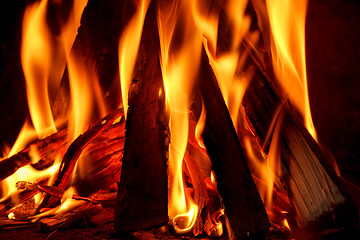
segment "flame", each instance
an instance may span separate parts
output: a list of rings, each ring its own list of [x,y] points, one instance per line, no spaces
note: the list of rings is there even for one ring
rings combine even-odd
[[[204,46],[209,59],[210,64],[214,72],[224,99],[227,106],[235,128],[238,131],[238,126],[237,122],[240,117],[239,110],[241,107],[241,102],[248,84],[252,76],[253,72],[246,72],[239,74],[249,54],[240,51],[240,45],[242,40],[249,32],[251,18],[245,14],[245,10],[248,3],[247,1],[239,1],[233,0],[231,1],[227,1],[225,6],[225,13],[229,21],[229,23],[233,32],[231,39],[227,40],[231,43],[229,50],[216,57],[216,51],[214,47],[217,43],[216,41],[218,25],[217,18],[211,15],[209,18],[201,22],[205,27],[200,26],[199,28],[203,29],[204,42]],[[251,35],[252,41],[257,42],[258,37],[258,33],[256,33]],[[205,21],[208,24],[204,24]]]
[[[68,63],[69,81],[71,93],[71,102],[72,108],[70,122],[69,131],[72,135],[70,139],[74,140],[77,136],[85,131],[89,124],[92,116],[92,108],[94,104],[93,102],[94,98],[93,93],[93,82],[96,82],[97,80],[96,74],[92,74],[85,66],[82,58],[71,52]]]
[[[242,99],[245,93],[246,88],[253,74],[238,76],[236,72],[239,57],[239,53],[238,51],[231,53],[225,54],[220,57],[216,59],[212,57],[208,48],[207,42],[205,39],[204,44],[209,60],[211,66],[214,72],[224,99],[227,106],[234,125],[235,129],[238,130],[239,108],[240,110]]]
[[[73,187],[71,187],[65,191],[61,200],[61,205],[57,207],[55,213],[58,214],[64,212],[69,211],[76,208],[84,203],[84,201],[80,200],[76,200],[72,198],[76,193],[76,189]]]
[[[80,18],[83,10],[87,2],[86,0],[80,0],[74,1],[73,7],[70,12],[68,19],[57,19],[61,29],[59,34],[54,33],[56,27],[54,23],[48,20],[48,9],[59,3],[54,3],[43,0],[40,2],[36,2],[26,8],[23,20],[23,37],[21,45],[21,59],[26,82],[29,110],[33,124],[40,139],[57,131],[51,107],[51,98],[55,94],[50,90],[56,90],[62,77],[68,55],[77,33],[77,29],[80,24]]]
[[[125,117],[127,116],[128,102],[128,91],[132,80],[132,76],[135,65],[138,50],[140,43],[144,21],[147,10],[151,0],[137,0],[137,8],[136,12],[132,18],[127,25],[122,34],[119,41],[119,50],[118,54],[119,58],[119,65],[120,79],[122,99],[123,108],[124,108]]]
[[[162,1],[158,13],[158,23],[161,51],[161,66],[170,118],[170,129],[171,137],[169,149],[169,216],[177,232],[181,233],[189,231],[194,223],[198,210],[196,205],[190,197],[186,198],[183,183],[182,169],[183,161],[188,139],[189,121],[189,112],[191,92],[200,62],[201,52],[201,36],[196,31],[191,13],[189,1],[176,1],[171,4]],[[180,219],[188,218],[185,225],[176,223]]]
[[[87,2],[86,0],[75,0],[68,11],[65,2],[54,2],[43,0],[42,1],[33,3],[26,8],[24,15],[23,22],[21,50],[21,60],[26,82],[26,86],[29,108],[32,124],[27,119],[24,124],[13,147],[8,155],[8,157],[26,148],[29,143],[37,138],[43,138],[56,132],[55,120],[52,113],[51,104],[64,71],[66,62],[76,36],[78,27],[80,26],[80,18]],[[35,182],[42,179],[50,178],[58,171],[60,158],[56,157],[54,165],[42,171],[38,171],[29,166],[21,168],[15,173],[2,182],[3,196],[7,196],[16,191],[15,184],[19,181],[24,181]],[[37,162],[40,157],[36,148],[32,147],[28,152],[32,162]],[[66,10],[68,14],[66,19],[56,11],[52,12],[52,22],[49,18],[49,9],[55,9],[61,11]],[[35,201],[39,202],[40,198],[37,196]]]
[[[291,231],[291,229],[288,222],[286,218],[283,220],[283,225],[289,230]]]
[[[16,140],[7,156],[8,157],[9,157],[19,152],[25,148],[29,143],[37,138],[37,134],[35,130],[32,126],[28,119],[26,119],[22,127]]]
[[[291,0],[282,1],[280,0],[266,0],[267,11],[268,13],[271,32],[271,49],[273,66],[275,74],[281,85],[286,92],[290,100],[297,108],[304,117],[305,125],[312,136],[316,139],[316,134],[311,115],[308,92],[305,54],[305,21],[307,9],[307,0],[299,0],[301,1]]]
[[[21,181],[36,182],[38,181],[49,177],[55,175],[59,168],[60,164],[60,159],[59,159],[55,161],[55,162],[52,166],[44,170],[37,170],[28,165],[22,168],[21,168],[12,175],[2,181],[2,186],[3,194],[4,198],[8,197],[8,196],[17,191],[16,184],[17,182]],[[38,204],[40,199],[36,199],[36,204]]]
[[[51,38],[46,22],[46,13],[47,1],[44,0],[40,2],[36,2],[25,10],[23,22],[23,38],[21,46],[21,57],[26,83],[26,87],[28,99],[29,109],[33,123],[40,137],[44,137],[56,131],[56,129],[50,105],[48,90],[48,83],[50,76],[51,61],[52,57]]]
[[[202,102],[202,108],[200,116],[195,128],[195,137],[200,147],[203,147],[201,148],[205,149],[205,145],[204,144],[201,136],[204,128],[205,127],[206,113],[205,107],[203,101]]]

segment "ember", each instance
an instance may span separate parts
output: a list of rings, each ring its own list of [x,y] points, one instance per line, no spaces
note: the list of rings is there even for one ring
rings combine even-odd
[[[340,177],[336,162],[320,145],[311,115],[308,89],[305,53],[305,20],[308,1],[290,1],[264,0],[242,1],[136,0],[96,2],[91,0],[57,1],[43,0],[28,3],[24,11],[22,26],[22,37],[19,55],[24,75],[29,115],[12,147],[4,151],[0,166],[1,193],[0,208],[0,225],[3,229],[38,226],[41,231],[50,232],[49,238],[54,238],[74,227],[95,227],[112,226],[108,232],[122,237],[135,236],[145,230],[161,236],[213,237],[234,239],[249,238],[300,238],[306,236],[317,236],[358,226],[359,210],[349,193],[359,195],[359,189]]]

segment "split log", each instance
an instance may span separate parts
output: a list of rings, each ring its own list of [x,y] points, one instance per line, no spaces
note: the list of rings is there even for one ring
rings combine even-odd
[[[118,109],[107,115],[107,116],[100,120],[87,131],[83,134],[78,137],[70,146],[64,156],[60,165],[59,171],[53,186],[57,187],[63,190],[66,189],[73,172],[76,163],[82,152],[86,146],[90,143],[106,129],[118,118],[123,114],[122,109]],[[59,198],[51,196],[47,194],[44,198],[37,211],[44,207],[54,207],[59,202]]]
[[[0,161],[0,182],[14,173],[20,168],[30,164],[36,169],[42,169],[46,166],[52,165],[56,157],[61,157],[64,155],[67,148],[67,129],[63,129],[43,139],[38,140],[32,143],[28,147],[16,154],[8,158],[4,159]],[[31,154],[33,154],[32,150],[36,152],[41,159],[37,162],[32,164]]]
[[[216,175],[218,190],[222,198],[229,221],[235,238],[239,238],[249,236],[263,236],[270,226],[266,211],[251,175],[243,154],[239,140],[217,82],[205,52],[203,51],[200,70],[198,78],[199,89],[202,95],[206,112],[206,121],[202,137],[212,164],[213,169]]]
[[[163,224],[167,224],[168,220],[168,214],[167,207],[168,203],[167,178],[167,152],[168,146],[166,145],[167,133],[167,122],[165,112],[165,102],[163,85],[160,64],[158,56],[160,49],[156,19],[156,5],[157,1],[151,1],[145,20],[140,46],[134,73],[135,73],[134,79],[129,91],[129,103],[128,114],[126,124],[126,131],[125,146],[121,176],[118,193],[118,204],[115,214],[115,229],[120,233],[129,232],[152,227]]]
[[[272,75],[268,75],[270,68],[266,69],[251,47],[244,42],[252,58],[258,69],[245,94],[243,101],[249,124],[252,128],[265,152],[268,152],[270,140],[273,135],[274,128],[279,128],[279,145],[281,161],[281,168],[282,172],[279,178],[283,186],[287,191],[296,212],[296,220],[298,225],[302,228],[313,231],[318,231],[329,228],[346,227],[352,226],[358,222],[359,216],[359,211],[354,204],[347,192],[345,191],[339,178],[330,164],[321,148],[306,129],[299,115],[288,101],[280,94],[281,90],[277,85]]]

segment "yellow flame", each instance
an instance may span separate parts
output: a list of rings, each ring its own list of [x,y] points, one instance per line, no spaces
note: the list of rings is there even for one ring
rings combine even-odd
[[[21,46],[21,57],[26,83],[26,87],[28,98],[29,109],[34,126],[40,137],[43,137],[56,131],[55,125],[51,110],[48,89],[48,83],[50,72],[52,58],[51,53],[52,49],[50,45],[51,41],[49,30],[46,24],[46,11],[47,1],[43,0],[43,1],[32,4],[25,10],[23,22],[23,38]]]
[[[243,97],[245,93],[246,88],[253,74],[238,76],[236,72],[239,56],[239,52],[237,51],[232,53],[224,54],[220,58],[214,59],[211,55],[205,40],[204,44],[209,60],[211,66],[214,72],[224,99],[227,106],[234,125],[235,129],[238,130],[238,126],[237,124],[239,116],[239,110],[241,106],[241,102]]]
[[[292,230],[291,229],[288,222],[286,218],[283,220],[283,224],[288,230]]]
[[[31,125],[29,121],[30,120],[25,120],[25,122],[20,131],[18,136],[9,153],[7,157],[9,157],[19,152],[25,148],[30,142],[35,140],[37,138],[37,134],[35,130]]]
[[[239,71],[243,66],[248,55],[240,52],[240,44],[245,35],[248,34],[251,22],[251,18],[244,13],[247,5],[247,1],[240,1],[232,0],[226,2],[225,9],[225,13],[233,32],[232,37],[229,41],[231,43],[230,50],[222,54],[218,57],[214,57],[217,53],[212,49],[216,44],[216,39],[217,35],[211,36],[216,33],[217,34],[218,23],[213,20],[217,17],[209,18],[200,22],[207,27],[198,27],[204,30],[203,35],[205,37],[204,44],[209,61],[217,79],[219,86],[233,122],[235,129],[238,130],[239,108],[240,110],[242,99],[245,93],[246,88],[251,78],[253,73],[251,72],[239,74]],[[202,23],[208,21],[206,25]],[[252,40],[257,41],[257,38]]]
[[[15,214],[12,212],[11,211],[8,215],[8,219],[16,220],[15,219]]]
[[[85,202],[81,200],[79,200],[81,201],[72,199],[73,195],[76,194],[76,191],[74,187],[71,187],[65,191],[61,200],[61,205],[56,209],[55,213],[57,213],[57,214],[71,210],[83,204]]]
[[[206,112],[205,107],[203,101],[202,104],[202,108],[200,116],[195,128],[195,137],[200,147],[203,147],[201,148],[205,149],[205,146],[202,139],[201,135],[205,126],[206,114]]]
[[[54,175],[58,170],[61,162],[57,162],[47,169],[38,171],[30,166],[29,165],[19,169],[12,175],[2,181],[2,184],[3,196],[6,197],[13,193],[17,191],[16,184],[19,181],[37,182],[39,180],[47,178],[50,176]]]
[[[161,51],[161,66],[166,95],[168,107],[170,114],[170,128],[171,138],[169,148],[169,216],[171,221],[176,225],[175,220],[182,219],[187,216],[189,226],[182,226],[176,229],[179,232],[187,231],[192,228],[195,221],[191,221],[197,213],[197,207],[190,197],[185,197],[183,182],[182,171],[183,160],[187,144],[189,124],[189,110],[191,93],[200,62],[201,50],[201,35],[197,34],[193,19],[190,13],[190,1],[177,2],[173,4],[166,3],[163,0],[158,12],[158,23]],[[172,42],[175,38],[180,45],[176,45]],[[178,28],[181,23],[181,29]],[[192,215],[191,219],[189,214]]]
[[[25,11],[23,21],[21,52],[21,61],[25,77],[29,109],[33,128],[27,119],[19,135],[8,156],[8,157],[24,149],[29,143],[37,138],[43,138],[55,132],[56,129],[51,107],[51,99],[55,96],[53,91],[57,89],[65,68],[66,61],[76,36],[78,27],[80,26],[80,19],[87,0],[74,0],[67,19],[58,18],[58,12],[51,16],[55,21],[49,21],[49,14],[48,9],[53,7],[59,3],[51,1],[43,0],[34,3],[28,6]],[[35,182],[41,179],[50,178],[54,176],[59,167],[59,158],[57,157],[52,167],[41,171],[37,171],[30,166],[23,167],[2,182],[3,195],[8,195],[16,191],[15,183],[19,181],[24,181]],[[38,161],[40,157],[36,147],[30,147],[29,154],[32,162]],[[54,23],[60,25],[60,32],[54,32]],[[36,196],[37,201],[41,200]]]
[[[70,129],[69,133],[72,135],[69,139],[73,140],[87,129],[91,119],[92,113],[93,102],[94,98],[92,92],[93,81],[97,81],[96,74],[91,74],[88,70],[84,65],[83,59],[77,57],[75,53],[71,53],[69,57],[68,66],[69,77],[69,81],[71,93],[71,98],[72,112],[70,122]]]
[[[118,53],[119,59],[119,63],[120,79],[122,99],[122,104],[124,109],[125,117],[127,116],[128,102],[128,93],[130,85],[132,80],[132,76],[135,65],[136,60],[141,38],[143,26],[146,14],[150,1],[151,0],[138,0],[137,3],[137,8],[136,12],[124,30],[120,38],[119,43]]]
[[[305,49],[305,21],[307,9],[307,0],[266,0],[267,9],[271,32],[271,48],[274,71],[281,85],[286,92],[290,100],[297,108],[304,117],[305,124],[308,130],[316,140],[316,132],[312,120],[308,92],[306,68]]]

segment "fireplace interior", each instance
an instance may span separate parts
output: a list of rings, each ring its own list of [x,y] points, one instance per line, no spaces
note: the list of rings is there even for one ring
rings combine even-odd
[[[237,0],[195,1],[201,5],[198,18],[193,16],[191,1],[139,0],[114,1],[36,0],[21,0],[7,3],[1,8],[0,121],[0,184],[0,239],[105,239],[247,239],[335,239],[360,236],[359,218],[360,198],[360,139],[360,113],[359,32],[355,29],[360,22],[360,4],[355,1],[332,0],[326,3],[309,0],[305,5],[306,23],[305,27],[306,65],[308,96],[316,136],[312,133],[297,102],[286,91],[275,63],[281,51],[274,58],[276,39],[271,33],[271,10],[264,15],[262,4],[277,6],[275,1],[255,0],[236,5],[235,19],[241,18],[239,33],[226,7]],[[50,46],[42,56],[37,47],[35,34],[26,39],[25,25],[42,26],[30,13],[29,6],[41,6],[45,6],[45,24],[50,30],[40,48]],[[221,75],[220,58],[227,55],[236,56],[233,74],[243,81],[239,91],[227,98],[220,80],[229,75]],[[40,172],[54,172],[32,180],[16,180],[17,191],[11,192],[8,183],[15,171],[29,165]],[[39,124],[34,119],[34,107],[28,105],[31,94],[46,113],[46,101],[52,116],[48,121],[40,114]],[[34,135],[10,156],[10,151],[27,123]],[[40,56],[28,71],[24,43],[29,43],[29,52]],[[33,93],[27,79],[33,75],[35,87],[43,86],[48,96],[43,99],[37,92]],[[211,42],[209,27],[215,12],[217,41]],[[263,177],[263,164],[271,171],[270,178]],[[235,106],[237,115],[242,115],[235,121],[231,106]],[[238,105],[227,102],[240,96]],[[50,83],[39,80],[45,74]],[[34,161],[33,151],[41,157]],[[232,81],[230,89],[239,87]],[[87,90],[89,95],[75,94]],[[319,213],[311,213],[312,205]],[[37,63],[47,66],[42,70]],[[81,20],[77,25],[67,24]],[[177,196],[176,189],[183,188]]]

